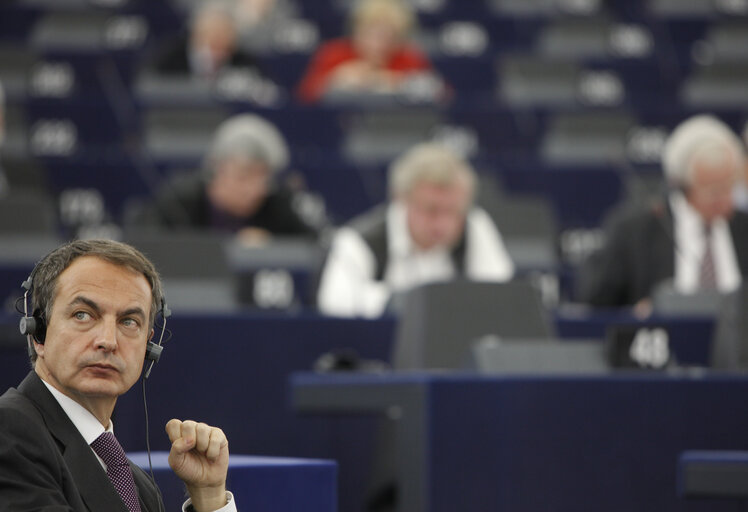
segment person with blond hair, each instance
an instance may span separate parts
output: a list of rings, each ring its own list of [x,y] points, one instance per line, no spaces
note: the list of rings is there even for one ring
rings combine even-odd
[[[728,292],[738,289],[744,275],[748,275],[748,214],[736,210],[733,193],[744,172],[746,159],[744,149],[738,137],[725,123],[710,115],[697,115],[679,124],[667,140],[661,160],[669,190],[666,197],[656,199],[645,208],[624,209],[610,224],[603,247],[590,257],[582,269],[580,277],[580,300],[595,306],[642,306],[648,304],[656,287],[671,280],[675,291],[686,294],[704,290]]]
[[[408,80],[415,77],[433,78],[438,83],[427,56],[407,39],[414,24],[414,16],[407,6],[397,0],[362,0],[351,13],[351,37],[335,39],[322,45],[313,57],[297,90],[299,100],[308,103],[319,101],[327,96],[337,94],[396,94]]]
[[[424,143],[415,146],[391,165],[389,179],[391,201],[354,220],[335,234],[322,274],[318,294],[318,306],[321,312],[332,315],[374,317],[381,315],[394,294],[422,284],[459,278],[487,281],[505,281],[513,277],[514,265],[507,252],[500,234],[487,212],[473,204],[477,176],[469,163],[444,147],[433,143]]]

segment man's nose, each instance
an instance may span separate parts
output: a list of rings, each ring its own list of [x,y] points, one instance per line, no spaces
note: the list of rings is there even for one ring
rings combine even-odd
[[[95,342],[97,349],[103,349],[107,351],[111,351],[115,349],[117,345],[117,326],[116,319],[103,318],[100,323],[99,328]]]

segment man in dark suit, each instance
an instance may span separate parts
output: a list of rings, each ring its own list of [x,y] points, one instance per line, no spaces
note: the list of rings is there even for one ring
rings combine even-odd
[[[595,306],[635,306],[645,311],[649,309],[652,292],[663,282],[672,280],[675,291],[688,293],[706,289],[727,292],[737,289],[748,272],[748,215],[734,209],[733,190],[744,172],[745,156],[740,140],[725,124],[713,117],[701,115],[691,118],[677,127],[668,140],[663,153],[663,164],[670,191],[666,197],[653,202],[645,208],[638,207],[623,209],[610,224],[603,248],[589,258],[580,274],[579,299]]]
[[[128,461],[113,435],[112,413],[118,396],[126,392],[140,376],[157,312],[163,307],[161,284],[153,264],[134,248],[117,242],[95,240],[71,242],[58,248],[41,260],[33,271],[27,290],[32,293],[31,306],[22,322],[22,331],[27,333],[33,369],[17,388],[12,388],[0,397],[0,509],[16,511],[60,510],[73,511],[128,511],[156,512],[164,508],[157,488],[144,472]],[[227,512],[236,510],[232,495],[226,491],[229,443],[221,430],[201,423],[172,419],[165,428],[172,444],[168,463],[185,484],[190,497],[185,510]],[[24,307],[28,309],[28,297],[24,295]]]

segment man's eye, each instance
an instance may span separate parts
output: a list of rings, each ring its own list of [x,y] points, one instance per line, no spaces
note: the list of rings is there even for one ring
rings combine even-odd
[[[138,323],[135,319],[129,318],[125,318],[122,322],[125,327],[132,328],[138,327]]]
[[[74,316],[77,320],[82,320],[80,321],[86,320],[90,318],[90,316],[87,312],[79,311],[75,313]]]

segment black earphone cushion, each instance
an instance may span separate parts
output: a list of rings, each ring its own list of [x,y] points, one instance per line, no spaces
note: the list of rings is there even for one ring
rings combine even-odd
[[[21,334],[32,336],[38,343],[43,344],[46,336],[46,323],[43,317],[39,311],[35,311],[31,317],[27,317],[25,316],[21,318],[19,327]]]

